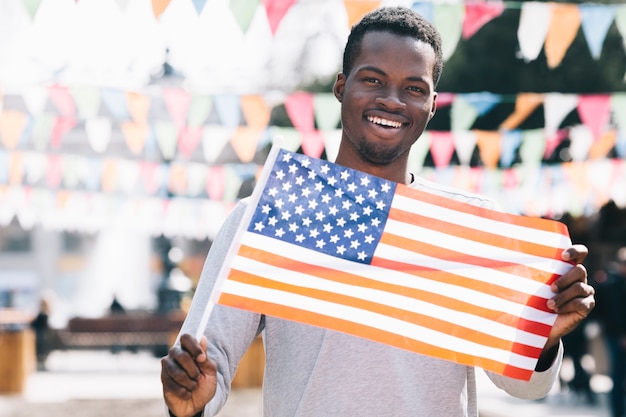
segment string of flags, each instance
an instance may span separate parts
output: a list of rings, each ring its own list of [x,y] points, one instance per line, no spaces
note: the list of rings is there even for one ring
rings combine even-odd
[[[361,0],[325,0],[325,2],[334,4],[338,11],[345,14],[348,28],[358,21],[362,15],[382,5],[391,4],[402,4],[413,8],[435,24],[442,34],[444,58],[449,59],[453,54],[460,40],[470,39],[485,25],[497,18],[508,9],[520,9],[517,33],[521,56],[526,61],[536,60],[543,49],[549,69],[557,67],[581,30],[593,59],[600,59],[603,45],[610,28],[614,25],[626,42],[626,4],[611,4],[546,2],[516,2],[496,1],[482,2],[476,1],[456,2]],[[258,14],[262,15],[273,37],[280,29],[281,23],[293,8],[298,6],[298,0],[225,0],[221,2],[208,2],[204,0],[143,0],[151,4],[146,9],[157,22],[168,18],[168,14],[179,11],[178,3],[187,2],[199,16],[217,11],[230,13],[243,33],[247,32]],[[54,0],[22,0],[23,7],[34,23],[43,3]],[[130,0],[114,0],[121,13],[128,12]],[[76,4],[77,9],[80,3],[89,0],[64,0]]]

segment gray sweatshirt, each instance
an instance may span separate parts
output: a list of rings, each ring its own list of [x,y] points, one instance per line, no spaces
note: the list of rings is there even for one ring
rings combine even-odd
[[[240,360],[257,335],[262,333],[266,355],[266,363],[263,387],[263,408],[265,417],[362,417],[366,416],[389,417],[419,416],[430,417],[478,417],[475,368],[429,357],[337,332],[218,305],[213,310],[204,332],[208,340],[208,354],[218,365],[218,384],[216,396],[205,408],[204,416],[216,415],[227,400],[231,383]],[[180,332],[195,334],[225,256],[247,206],[247,198],[238,203],[222,227],[210,250],[188,315]],[[562,346],[555,362],[546,372],[535,372],[529,382],[513,379],[487,372],[494,384],[515,397],[533,399],[544,397],[549,391],[558,375],[562,358]],[[495,208],[494,202],[485,198],[418,179],[412,186],[483,207]]]

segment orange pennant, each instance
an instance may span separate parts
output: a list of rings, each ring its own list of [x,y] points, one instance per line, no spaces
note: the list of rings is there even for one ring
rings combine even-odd
[[[15,110],[4,110],[0,115],[0,137],[4,146],[8,149],[14,149],[18,146],[21,136],[26,124],[27,118],[26,114]]]
[[[186,193],[187,185],[187,173],[185,165],[176,163],[171,165],[169,173],[169,181],[168,185],[169,191],[174,194],[183,195]]]
[[[150,98],[143,94],[136,92],[130,91],[126,93],[127,97],[128,108],[131,115],[134,121],[141,124],[147,123],[148,118],[148,114],[150,107]]]
[[[617,131],[613,129],[605,132],[595,141],[593,143],[589,151],[588,158],[592,160],[597,159],[605,158],[616,144],[617,136]]]
[[[14,185],[20,185],[23,183],[24,163],[24,158],[22,152],[13,152],[10,154],[9,171],[9,184]]]
[[[248,163],[254,159],[259,139],[263,129],[242,126],[242,127],[237,128],[230,140],[231,145],[241,162]]]
[[[348,26],[351,27],[355,24],[367,13],[375,9],[381,5],[381,1],[375,0],[344,0],[344,7],[345,7],[348,19]]]
[[[500,129],[509,130],[517,128],[537,107],[543,103],[544,98],[543,94],[535,93],[519,93],[516,99],[515,110],[508,118],[504,120],[500,126]]]
[[[116,159],[108,158],[103,161],[102,169],[101,182],[101,188],[104,193],[110,193],[116,191],[117,179],[117,172],[118,162]]]
[[[502,139],[500,133],[496,131],[489,131],[475,130],[477,141],[477,146],[478,146],[481,159],[485,167],[489,169],[493,169],[497,168],[497,165],[500,158],[501,150],[501,145]]]
[[[270,122],[271,112],[262,95],[245,95],[241,97],[241,107],[243,114],[248,126],[254,128],[266,128]]]
[[[159,18],[167,8],[171,0],[152,0],[152,7],[155,18],[158,20]]]
[[[121,124],[121,129],[123,133],[128,147],[130,151],[133,155],[139,155],[143,151],[145,142],[149,132],[149,126],[145,123],[125,122]]]
[[[564,3],[552,3],[552,17],[551,24],[545,39],[544,50],[549,68],[555,68],[560,65],[568,49],[577,36],[581,23],[581,18],[578,4]]]

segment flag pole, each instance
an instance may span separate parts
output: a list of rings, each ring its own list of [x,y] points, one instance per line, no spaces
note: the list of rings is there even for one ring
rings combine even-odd
[[[255,209],[262,194],[263,189],[272,169],[280,148],[280,144],[273,144],[266,160],[263,169],[255,186],[249,203],[228,251],[221,266],[219,274],[217,278],[210,297],[204,309],[203,314],[196,330],[195,338],[199,341],[203,335],[209,320],[211,314],[220,295],[223,284],[229,273],[232,258],[238,250],[241,242],[241,236],[243,235],[251,220]]]

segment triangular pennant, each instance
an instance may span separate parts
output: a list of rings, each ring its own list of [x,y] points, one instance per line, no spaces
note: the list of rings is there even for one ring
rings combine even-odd
[[[104,193],[113,193],[117,191],[118,167],[118,159],[111,158],[107,158],[103,160],[101,179],[101,188]]]
[[[36,152],[30,152],[25,154],[24,163],[24,176],[25,184],[30,185],[34,185],[36,184],[45,178],[46,166],[46,161],[47,159],[45,154]]]
[[[588,95],[580,95],[577,108],[581,121],[590,128],[594,139],[596,139],[600,137],[606,128],[611,116],[611,96],[608,94],[592,94]]]
[[[83,158],[77,155],[63,155],[61,160],[62,162],[62,183],[65,188],[74,189],[78,187],[83,176],[83,172],[81,170],[81,161]]]
[[[215,162],[223,151],[225,146],[229,143],[235,129],[219,125],[208,125],[203,127],[202,143],[204,158],[206,162],[211,163]]]
[[[465,6],[461,3],[436,3],[434,10],[434,24],[438,29],[441,35],[442,41],[442,48],[444,61],[446,61],[453,55],[462,36],[463,24],[465,13]]]
[[[287,114],[295,128],[303,132],[314,131],[314,117],[313,94],[308,92],[296,92],[287,96],[284,104]]]
[[[501,123],[500,128],[501,129],[511,130],[516,128],[528,117],[532,114],[538,106],[542,104],[544,96],[538,93],[521,93],[516,96],[515,110],[510,116]]]
[[[615,146],[615,150],[618,157],[622,158],[626,158],[626,130],[618,130],[617,135]]]
[[[414,1],[411,6],[412,10],[419,14],[427,20],[432,23],[434,19],[434,7],[432,1]]]
[[[272,139],[272,143],[292,152],[296,152],[300,148],[302,141],[302,133],[296,129],[291,127],[272,126],[269,128],[270,132],[270,136]]]
[[[41,3],[42,0],[22,0],[22,3],[24,7],[28,13],[30,17],[34,20]]]
[[[116,0],[116,2],[121,12],[125,13],[127,11],[130,0]]]
[[[622,38],[625,48],[626,46],[626,5],[621,5],[616,7],[615,12],[615,16],[614,18],[616,27]]]
[[[462,35],[465,40],[471,37],[481,28],[487,23],[502,14],[505,8],[504,2],[492,2],[482,3],[468,2],[465,6],[465,17],[463,21]]]
[[[214,106],[222,125],[234,129],[240,125],[241,117],[240,100],[239,96],[232,94],[221,94],[214,97]]]
[[[319,130],[325,131],[328,130],[336,130],[339,126],[341,115],[341,104],[336,98],[333,93],[316,93],[314,96],[313,102],[315,117],[315,121]]]
[[[333,130],[328,130],[322,131],[323,138],[324,142],[324,147],[326,155],[326,159],[334,163],[338,154],[340,144],[342,135],[342,129],[335,129]]]
[[[178,195],[184,195],[186,191],[187,187],[187,173],[185,168],[182,164],[174,163],[170,166],[168,186],[168,189],[171,194]]]
[[[187,173],[187,195],[194,197],[198,197],[202,194],[206,187],[207,168],[206,165],[197,163],[191,163],[186,165]]]
[[[178,147],[179,153],[185,158],[189,159],[198,146],[201,141],[203,134],[203,127],[190,127],[186,126],[179,130]]]
[[[19,152],[12,152],[9,156],[9,168],[8,181],[9,185],[19,185],[23,184],[24,170],[24,157],[23,153]]]
[[[1,142],[6,149],[16,149],[18,146],[27,122],[27,115],[22,112],[14,110],[5,110],[0,113],[0,136]]]
[[[519,151],[521,161],[525,164],[527,164],[531,166],[540,164],[542,160],[545,148],[544,133],[543,129],[533,129],[529,130],[524,130],[522,134],[522,139]]]
[[[129,111],[133,121],[139,124],[146,124],[148,121],[148,116],[150,108],[151,102],[150,97],[144,94],[134,91],[128,91],[126,95],[128,106]]]
[[[197,127],[203,125],[206,121],[208,117],[211,112],[213,105],[213,100],[212,96],[208,95],[196,95],[191,95],[191,100],[189,106],[189,110],[188,114],[187,123],[190,127]]]
[[[264,129],[269,125],[271,114],[271,110],[261,95],[245,95],[241,97],[241,109],[248,127],[259,129]]]
[[[147,123],[131,122],[123,122],[120,127],[125,139],[129,151],[134,155],[140,155],[144,149],[145,142],[149,133],[149,127]]]
[[[50,144],[55,148],[60,148],[62,141],[64,137],[76,124],[76,119],[72,117],[57,117],[53,125],[50,135]]]
[[[477,136],[475,131],[467,130],[453,132],[454,142],[456,153],[458,158],[461,165],[469,166],[477,141]]]
[[[49,187],[53,188],[57,188],[60,186],[62,178],[62,163],[60,155],[52,154],[47,154],[46,175],[46,182]]]
[[[615,129],[604,132],[598,139],[594,141],[589,151],[589,159],[597,159],[606,158],[615,145],[617,140],[617,132]]]
[[[435,131],[431,131],[430,134],[431,139],[430,144],[430,150],[435,167],[442,168],[448,167],[455,149],[454,138],[452,132]]]
[[[626,93],[620,92],[616,92],[611,95],[611,110],[613,115],[613,119],[619,130],[626,132]]]
[[[496,131],[488,131],[476,130],[477,144],[483,164],[487,169],[493,169],[497,168],[497,165],[500,158],[501,140],[500,132]]]
[[[135,194],[140,178],[140,165],[135,161],[127,160],[123,160],[118,163],[118,186],[120,191],[126,195],[131,196]]]
[[[254,16],[260,0],[229,0],[229,6],[232,13],[242,31],[246,33],[252,21]]]
[[[48,87],[48,93],[51,100],[56,107],[59,112],[61,116],[69,117],[73,117],[76,112],[75,105],[71,94],[68,87],[56,84],[55,84]]]
[[[100,107],[100,92],[99,88],[91,86],[74,86],[69,88],[78,110],[79,118],[84,119],[97,118]]]
[[[570,128],[570,136],[571,144],[569,148],[569,152],[573,162],[581,162],[586,160],[593,141],[593,134],[589,126],[583,125],[580,125]]]
[[[192,0],[194,7],[198,15],[200,15],[201,14],[203,10],[207,0]]]
[[[452,93],[440,92],[442,93],[438,93],[437,100],[437,108],[441,108],[449,106],[454,102],[456,95],[456,93]]]
[[[225,168],[224,173],[225,173],[224,180],[224,191],[222,196],[223,200],[228,201],[237,201],[239,192],[243,181],[242,178],[236,170],[235,166],[231,164],[224,167]]]
[[[503,167],[510,167],[514,162],[516,153],[521,143],[522,139],[522,131],[518,130],[510,130],[502,132],[502,139],[500,159],[500,165]]]
[[[546,93],[544,97],[544,115],[546,136],[550,137],[556,133],[560,125],[567,115],[575,109],[578,103],[578,96],[574,94],[552,93]]]
[[[181,88],[164,88],[162,93],[165,104],[171,118],[176,126],[180,129],[186,125],[188,111],[191,103],[191,96],[187,91]]]
[[[412,146],[410,150],[407,165],[407,169],[411,172],[415,174],[419,173],[423,168],[425,159],[430,149],[431,141],[431,135],[429,131],[424,131],[418,139]]]
[[[276,34],[276,32],[282,20],[288,11],[292,6],[295,2],[295,0],[263,0],[264,5],[272,34]]]
[[[544,134],[544,139],[545,143],[544,150],[544,158],[549,159],[553,153],[558,147],[561,143],[564,140],[568,137],[569,133],[569,129],[560,129],[555,132],[549,136]]]
[[[526,62],[537,60],[545,42],[552,18],[552,10],[550,3],[534,2],[522,2],[518,26],[517,35],[521,55]]]
[[[156,193],[158,190],[160,185],[160,181],[158,177],[158,169],[159,165],[155,162],[147,161],[143,161],[139,163],[139,179],[142,186],[145,192],[151,195]]]
[[[551,3],[552,11],[552,20],[546,38],[544,45],[544,51],[546,56],[548,68],[555,68],[560,65],[567,51],[576,37],[581,24],[581,19],[580,12],[577,4],[555,3]]]
[[[171,1],[172,0],[151,0],[153,13],[156,20],[157,18],[157,21],[160,17],[165,11],[169,5]]]
[[[324,150],[324,138],[320,131],[316,130],[311,131],[307,131],[303,132],[302,137],[302,150],[305,155],[310,156],[316,158],[320,158]]]
[[[581,4],[578,5],[581,16],[581,22],[582,30],[593,58],[596,60],[600,59],[602,48],[608,32],[615,18],[615,6],[603,4]]]
[[[38,116],[36,116],[34,122],[32,130],[32,139],[35,150],[43,151],[47,149],[51,136],[52,129],[54,125],[55,121],[55,117],[50,114],[41,114]]]
[[[107,109],[116,121],[126,121],[130,120],[130,114],[128,108],[127,98],[125,92],[121,90],[109,88],[103,88],[101,91],[101,97]]]
[[[457,94],[451,108],[450,116],[451,122],[451,129],[453,132],[469,130],[472,126],[478,116],[478,110],[470,103],[466,100],[462,94]]]
[[[238,127],[233,134],[230,140],[230,143],[241,162],[246,163],[251,162],[256,154],[258,141],[263,129],[248,127]]]
[[[206,180],[206,191],[210,199],[215,200],[221,200],[224,192],[225,176],[224,166],[220,165],[209,167]]]
[[[479,116],[483,116],[489,112],[495,105],[499,104],[502,100],[502,95],[496,94],[489,92],[477,92],[475,93],[463,93],[462,95],[463,99],[472,105],[477,111]],[[439,100],[437,102],[439,105]]]
[[[174,123],[167,121],[156,121],[153,126],[153,131],[155,135],[158,146],[162,156],[165,160],[169,160],[173,159],[176,153],[177,139],[178,131]]]
[[[112,125],[110,119],[102,117],[87,119],[85,122],[85,129],[87,138],[92,150],[97,153],[102,153],[107,149],[111,139],[112,131]]]
[[[347,23],[350,28],[355,24],[361,20],[364,15],[380,6],[381,2],[380,0],[343,0],[344,7],[347,15]]]

